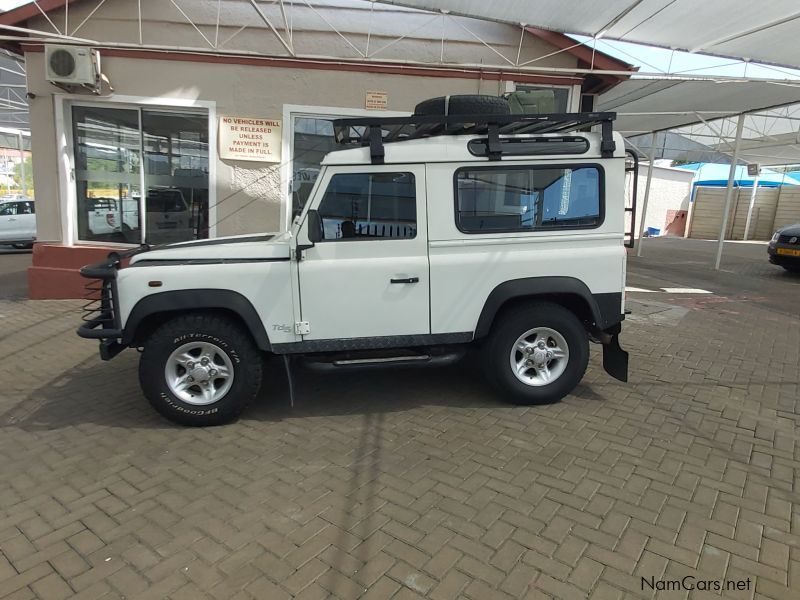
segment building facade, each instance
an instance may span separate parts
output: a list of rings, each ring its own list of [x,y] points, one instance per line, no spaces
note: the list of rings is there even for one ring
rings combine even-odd
[[[555,112],[572,112],[591,107],[591,98],[620,79],[586,74],[590,61],[607,69],[630,70],[630,66],[591,50],[560,34],[357,1],[293,2],[265,3],[231,0],[185,3],[144,0],[140,3],[123,0],[51,0],[0,14],[0,22],[30,30],[11,46],[25,55],[37,210],[37,240],[29,281],[32,298],[75,297],[83,292],[77,269],[117,248],[285,229],[312,186],[322,157],[335,148],[331,119],[382,112],[388,115],[408,114],[418,102],[431,97],[459,94],[499,94],[527,88],[552,90]],[[46,76],[46,48],[53,44],[78,44],[97,49],[105,82],[98,92],[55,86]]]

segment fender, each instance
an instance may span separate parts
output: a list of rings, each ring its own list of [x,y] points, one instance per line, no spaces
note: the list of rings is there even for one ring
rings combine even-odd
[[[533,296],[547,297],[557,295],[567,295],[579,297],[589,310],[593,324],[600,330],[604,330],[620,322],[625,317],[621,313],[622,293],[611,293],[593,294],[583,281],[575,278],[562,276],[548,276],[516,279],[504,282],[493,289],[487,298],[478,320],[474,337],[478,339],[486,336],[497,313],[506,302],[517,298]]]
[[[259,349],[266,351],[272,350],[268,336],[261,320],[251,302],[243,295],[230,290],[210,289],[192,289],[163,292],[150,295],[138,301],[131,311],[122,333],[122,344],[126,346],[131,344],[135,338],[136,331],[144,320],[151,315],[168,312],[202,309],[222,309],[234,312],[241,318],[249,330]]]

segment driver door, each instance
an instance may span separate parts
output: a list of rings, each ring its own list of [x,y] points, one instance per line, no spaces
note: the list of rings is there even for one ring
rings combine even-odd
[[[303,340],[349,339],[430,334],[429,275],[424,167],[416,165],[337,167],[335,173],[327,172],[322,182],[321,200],[313,206],[319,212],[324,238],[306,251],[298,267],[302,321],[309,322],[310,333]],[[306,238],[308,223],[304,224]]]

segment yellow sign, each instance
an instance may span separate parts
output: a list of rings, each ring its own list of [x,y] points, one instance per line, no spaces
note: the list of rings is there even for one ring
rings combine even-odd
[[[388,103],[388,96],[387,92],[381,91],[367,91],[366,94],[365,105],[366,109],[381,110],[386,110]]]
[[[221,159],[267,162],[281,162],[281,120],[228,116],[221,116],[219,120],[219,154]]]

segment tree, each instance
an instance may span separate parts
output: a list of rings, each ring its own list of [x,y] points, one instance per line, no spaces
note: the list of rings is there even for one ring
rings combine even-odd
[[[33,168],[32,157],[29,153],[24,159],[25,173],[25,184],[24,189],[26,189],[30,195],[34,188],[33,179]],[[22,180],[22,163],[16,163],[14,167],[14,180],[17,188],[21,190],[23,189]]]

